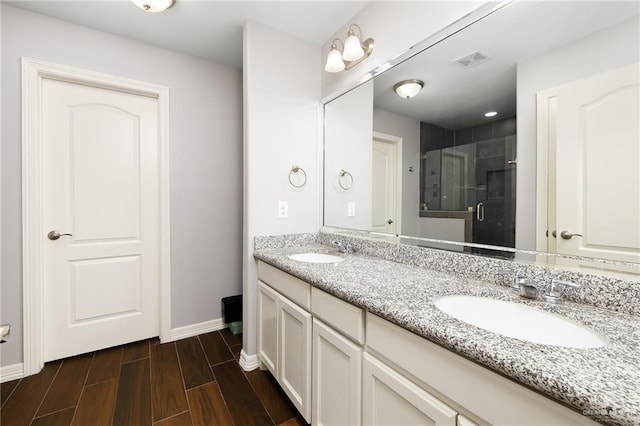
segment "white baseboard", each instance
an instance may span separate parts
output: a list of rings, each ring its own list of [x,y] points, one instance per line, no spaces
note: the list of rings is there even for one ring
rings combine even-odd
[[[259,366],[259,362],[257,354],[252,355],[248,355],[244,350],[241,350],[239,364],[244,371],[251,371],[257,369]]]
[[[226,328],[222,318],[216,319],[186,326],[175,328],[171,330],[170,341],[173,341],[195,336],[201,334],[219,330]]]
[[[24,370],[23,363],[14,364],[0,367],[0,383],[2,383],[24,377]]]

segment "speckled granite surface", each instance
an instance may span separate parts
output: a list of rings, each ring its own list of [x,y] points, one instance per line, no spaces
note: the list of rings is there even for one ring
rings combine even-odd
[[[286,248],[315,243],[318,242],[319,234],[313,233],[305,233],[303,234],[289,234],[270,236],[261,236],[255,237],[254,244],[254,250],[258,251],[259,250],[271,249]]]
[[[546,290],[550,285],[552,279],[571,281],[582,286],[576,289],[570,288],[563,289],[564,296],[568,300],[616,311],[640,315],[640,281],[629,278],[620,278],[599,274],[596,269],[592,274],[567,268],[553,268],[530,263],[499,259],[461,253],[387,242],[383,240],[375,240],[362,238],[355,235],[349,235],[319,232],[317,242],[330,246],[332,240],[338,239],[352,245],[358,253],[432,270],[454,274],[464,278],[478,279],[509,286],[517,272],[533,280],[540,289]],[[603,266],[596,263],[589,266]],[[640,274],[640,264],[637,270]]]
[[[255,257],[296,276],[315,286],[365,309],[407,329],[571,406],[595,420],[611,424],[640,425],[640,317],[570,302],[559,305],[521,299],[509,288],[476,279],[474,273],[486,274],[477,265],[467,264],[468,276],[455,275],[368,256],[361,252],[343,256],[346,260],[337,264],[316,264],[293,261],[286,256],[293,253],[316,252],[336,254],[336,249],[317,243],[256,251]],[[455,294],[474,295],[514,301],[564,316],[589,327],[609,340],[607,347],[581,350],[532,343],[495,334],[462,322],[437,309],[433,303],[434,298]],[[405,250],[402,246],[381,248],[388,250]]]

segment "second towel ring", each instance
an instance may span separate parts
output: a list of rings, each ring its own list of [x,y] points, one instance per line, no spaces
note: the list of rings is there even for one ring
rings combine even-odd
[[[296,165],[293,165],[291,169],[288,176],[289,183],[294,187],[297,188],[301,188],[306,184],[307,180],[307,175],[305,171],[300,167]],[[299,185],[294,184],[292,180],[292,176],[293,174],[297,174],[298,172],[302,172],[303,176],[303,180],[301,184]]]
[[[339,174],[338,181],[339,186],[344,190],[349,190],[352,188],[354,181],[353,176],[347,171],[343,169],[341,169]],[[343,180],[341,179],[348,175],[349,179],[349,181],[348,185],[343,185],[342,181]]]

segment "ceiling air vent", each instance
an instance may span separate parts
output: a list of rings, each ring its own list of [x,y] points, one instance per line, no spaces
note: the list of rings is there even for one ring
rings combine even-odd
[[[483,63],[489,60],[490,56],[485,53],[481,51],[477,51],[464,56],[454,60],[452,62],[456,63],[466,69],[474,67]]]

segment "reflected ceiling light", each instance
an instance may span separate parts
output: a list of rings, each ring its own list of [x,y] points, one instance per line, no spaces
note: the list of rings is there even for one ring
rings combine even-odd
[[[396,83],[393,87],[394,90],[400,97],[408,99],[413,97],[417,95],[424,86],[424,82],[420,80],[414,79],[409,79],[411,80],[406,80]]]
[[[167,9],[172,7],[175,3],[176,0],[132,0],[133,3],[141,9],[150,12],[161,12]]]
[[[486,117],[493,117],[497,115],[498,113],[495,111],[489,111],[491,112],[487,112],[483,115]]]
[[[349,28],[347,38],[343,44],[338,38],[332,41],[331,49],[327,57],[327,61],[325,67],[325,71],[333,73],[352,68],[371,55],[374,45],[374,40],[369,38],[361,42],[362,34],[359,25],[353,24]],[[360,37],[354,33],[357,28]],[[340,45],[341,50],[337,47]]]

